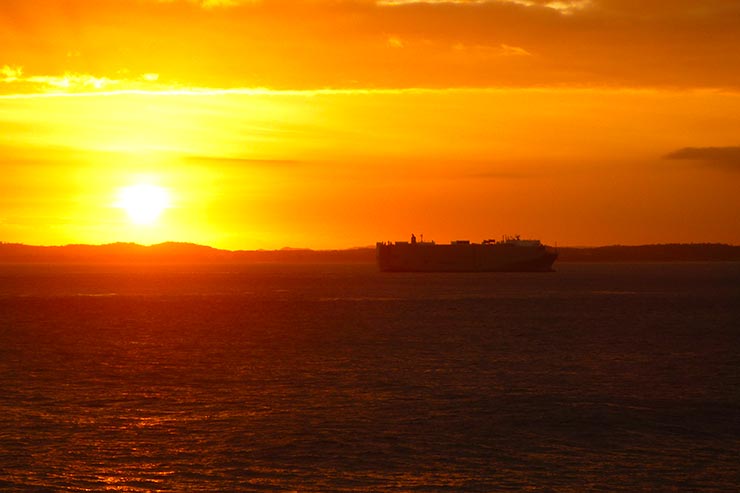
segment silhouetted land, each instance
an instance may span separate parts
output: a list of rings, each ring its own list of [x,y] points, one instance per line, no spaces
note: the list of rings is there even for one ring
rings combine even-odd
[[[161,244],[146,246],[130,243],[118,243],[102,245],[31,246],[22,244],[0,243],[0,263],[198,263],[202,264],[289,263],[358,263],[375,261],[375,248],[363,248],[340,250],[318,250],[287,248],[279,250],[245,250],[233,251],[216,249],[211,247],[188,243],[167,242]]]
[[[170,242],[149,246],[130,243],[119,243],[99,245],[34,246],[0,242],[0,263],[198,263],[202,264],[291,263],[375,263],[375,248],[367,247],[339,250],[322,250],[296,249],[237,251],[222,250],[195,244]],[[667,244],[632,246],[578,247],[560,247],[558,262],[674,262],[697,261],[740,261],[740,246],[707,243],[703,244]]]
[[[558,248],[559,254],[558,262],[673,262],[696,261],[740,261],[740,246],[712,243],[700,243],[698,244],[662,244],[635,246],[625,246],[619,245],[599,247],[566,247]]]

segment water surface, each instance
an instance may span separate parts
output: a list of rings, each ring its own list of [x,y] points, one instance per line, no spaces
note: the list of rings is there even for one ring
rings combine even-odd
[[[740,485],[740,263],[690,263],[682,264],[558,264],[556,273],[382,274],[365,265],[201,267],[0,266],[0,488],[4,491],[296,491],[309,492],[454,491],[735,491]]]

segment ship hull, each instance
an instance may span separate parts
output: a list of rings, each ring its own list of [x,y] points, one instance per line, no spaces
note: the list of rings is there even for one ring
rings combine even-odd
[[[452,244],[448,245],[399,243],[393,244],[385,244],[379,243],[376,248],[376,253],[379,269],[384,272],[550,272],[558,253],[542,245],[528,247],[518,246],[504,243],[494,244]]]

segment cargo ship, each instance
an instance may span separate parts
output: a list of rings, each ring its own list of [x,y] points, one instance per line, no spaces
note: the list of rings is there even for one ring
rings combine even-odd
[[[538,240],[519,239],[519,236],[505,237],[500,241],[486,240],[481,243],[472,243],[468,240],[458,240],[447,244],[419,241],[412,234],[411,241],[381,242],[376,243],[376,257],[380,271],[387,272],[550,272],[558,254],[556,250],[543,244]]]

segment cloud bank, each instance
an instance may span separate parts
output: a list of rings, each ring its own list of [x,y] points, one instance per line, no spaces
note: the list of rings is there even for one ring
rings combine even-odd
[[[585,87],[740,88],[740,2],[711,0],[698,3],[690,0],[629,2],[613,0],[497,0],[395,1],[347,0],[84,0],[51,1],[3,0],[0,4],[0,67],[23,67],[23,77],[62,77],[66,74],[87,74],[98,80],[120,79],[122,74],[155,74],[184,86],[215,87],[270,87],[279,89],[445,87],[529,87],[552,86]],[[21,76],[6,71],[0,74],[0,80]]]
[[[708,165],[721,167],[737,171],[740,171],[740,146],[729,146],[725,147],[687,147],[671,152],[664,157],[670,160],[688,160],[700,162]]]

